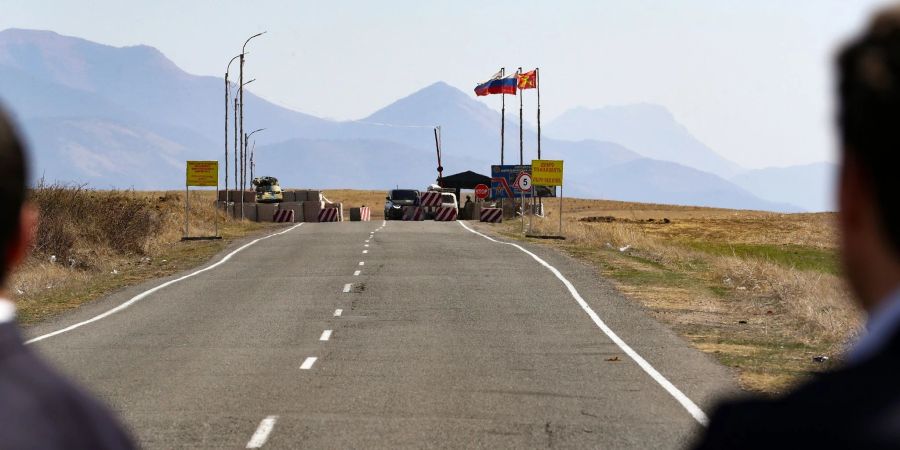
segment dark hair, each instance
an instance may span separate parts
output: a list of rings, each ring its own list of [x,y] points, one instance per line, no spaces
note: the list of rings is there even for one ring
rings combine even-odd
[[[25,199],[27,180],[27,165],[24,147],[11,122],[4,112],[0,108],[0,265],[0,285],[5,282],[8,270],[6,258],[13,240],[17,238],[18,229],[22,207]]]
[[[883,228],[888,236],[895,255],[900,257],[900,209],[897,185],[898,169],[896,165],[900,151],[900,7],[891,7],[876,15],[865,33],[847,44],[838,57],[838,120],[844,152],[854,157],[871,181]]]

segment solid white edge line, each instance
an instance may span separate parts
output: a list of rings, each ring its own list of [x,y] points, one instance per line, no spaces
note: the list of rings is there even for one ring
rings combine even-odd
[[[311,369],[317,360],[317,357],[307,357],[301,365],[300,368],[302,370],[307,370]]]
[[[207,271],[211,270],[223,264],[232,258],[236,254],[260,241],[279,235],[286,233],[302,225],[301,223],[282,231],[256,239],[234,250],[217,262],[209,266],[178,278],[171,280],[141,293],[133,297],[120,305],[87,320],[77,323],[56,331],[36,337],[25,342],[26,345],[41,341],[48,338],[74,330],[83,326],[100,320],[124,310],[154,293],[164,288]]]
[[[329,341],[332,334],[332,330],[328,329],[330,330],[324,330],[322,334],[319,339],[319,341]]]
[[[348,293],[351,291],[352,285],[351,283],[348,283],[344,285],[342,293]]]
[[[261,448],[266,442],[270,433],[271,433],[278,418],[279,417],[274,415],[272,416],[268,416],[261,421],[255,432],[246,445],[246,448]]]
[[[343,310],[341,309],[336,309],[333,315],[335,317],[340,317],[342,314]]]
[[[360,270],[356,270],[353,275],[355,276],[359,276],[361,273],[361,271]]]
[[[558,278],[568,290],[571,295],[599,328],[625,353],[633,360],[652,378],[689,412],[696,421],[705,427],[709,420],[704,411],[660,373],[648,362],[619,337],[613,330],[609,328],[581,296],[571,282],[562,275],[560,271],[530,251],[517,244],[500,241],[474,230],[459,220],[458,223],[469,231],[493,242],[512,246],[527,254],[540,264],[546,268]]]

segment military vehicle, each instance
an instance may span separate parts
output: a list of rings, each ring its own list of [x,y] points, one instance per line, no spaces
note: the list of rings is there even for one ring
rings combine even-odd
[[[278,203],[283,201],[283,193],[278,181],[275,177],[264,176],[262,177],[257,177],[252,180],[252,183],[255,189],[257,203]]]

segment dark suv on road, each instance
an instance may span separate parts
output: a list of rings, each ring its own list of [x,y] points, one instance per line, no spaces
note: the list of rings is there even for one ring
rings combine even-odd
[[[419,195],[419,191],[410,189],[394,189],[396,190],[391,190],[386,198],[386,202],[384,208],[384,216],[386,220],[393,220],[402,219],[403,211],[403,206],[411,206],[417,203]]]

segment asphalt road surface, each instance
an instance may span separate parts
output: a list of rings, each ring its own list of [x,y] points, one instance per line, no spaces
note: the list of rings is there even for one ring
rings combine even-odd
[[[680,448],[696,435],[715,398],[732,389],[730,374],[618,293],[591,268],[547,248],[501,244],[475,232],[491,229],[486,223],[378,222],[304,224],[267,238],[236,243],[199,272],[192,271],[130,288],[26,331],[34,347],[115,409],[145,448],[352,448],[443,447],[522,448],[527,447]],[[186,276],[154,291],[146,290]]]

